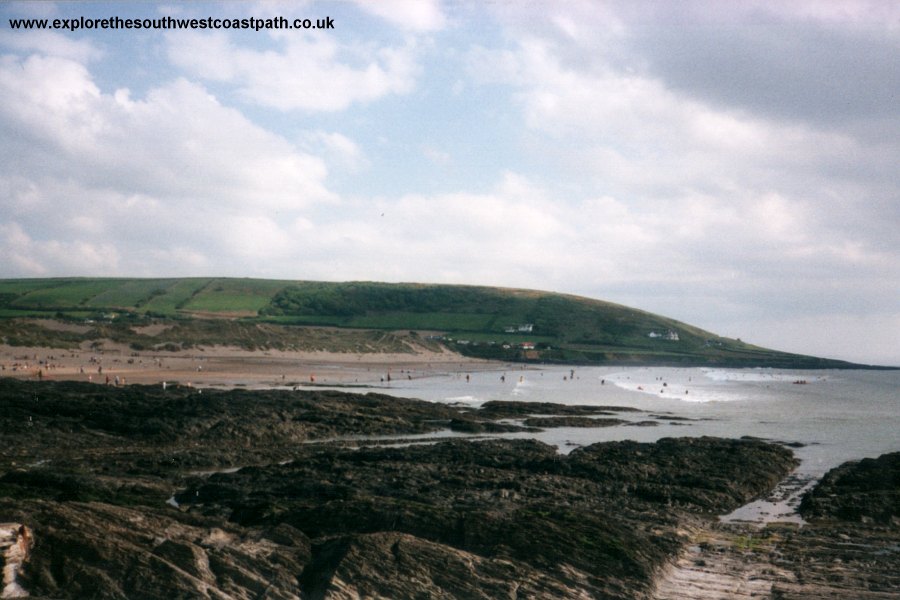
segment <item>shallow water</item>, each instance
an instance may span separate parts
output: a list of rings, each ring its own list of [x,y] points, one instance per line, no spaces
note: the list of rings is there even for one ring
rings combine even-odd
[[[730,517],[743,520],[798,519],[792,512],[802,491],[827,471],[844,462],[900,450],[900,371],[835,370],[813,371],[766,369],[656,368],[583,367],[574,369],[574,379],[570,367],[553,367],[542,369],[509,369],[504,371],[458,374],[434,378],[398,381],[372,390],[393,395],[478,407],[487,400],[511,400],[576,404],[630,406],[646,412],[619,416],[634,421],[646,420],[649,414],[676,418],[659,420],[659,427],[556,428],[539,433],[501,434],[497,437],[532,437],[557,446],[564,453],[578,446],[602,441],[633,440],[650,443],[663,437],[714,436],[734,438],[748,436],[799,445],[793,449],[801,463],[794,475],[801,484],[785,486],[778,502],[749,505]]]

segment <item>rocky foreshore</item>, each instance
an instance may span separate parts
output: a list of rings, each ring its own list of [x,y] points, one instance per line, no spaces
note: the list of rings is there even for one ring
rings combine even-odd
[[[496,432],[558,426],[639,424],[657,418],[628,407],[583,407],[505,402],[488,403],[482,410],[381,396],[322,391],[229,391],[149,386],[112,387],[73,383],[1,381],[0,522],[27,534],[18,563],[10,571],[17,590],[48,598],[647,598],[660,593],[660,582],[720,515],[770,491],[797,464],[788,448],[755,440],[699,438],[664,439],[652,444],[625,442],[595,444],[561,455],[553,447],[528,439],[482,439]],[[870,560],[893,561],[897,536],[896,509],[882,510],[871,521],[831,522],[848,516],[818,503],[826,515],[818,542],[803,541],[809,526],[779,538],[780,569],[827,581],[831,571],[808,570],[817,543],[878,532],[895,544]],[[471,432],[471,438],[443,440],[449,431]],[[893,581],[867,582],[872,594]],[[408,435],[426,443],[408,445]]]
[[[877,458],[846,463],[830,471],[803,499],[799,510],[806,521],[804,525],[774,522],[763,527],[730,523],[707,526],[692,532],[692,539],[678,558],[656,582],[656,600],[742,598],[781,600],[886,600],[900,598],[900,453],[890,453]]]

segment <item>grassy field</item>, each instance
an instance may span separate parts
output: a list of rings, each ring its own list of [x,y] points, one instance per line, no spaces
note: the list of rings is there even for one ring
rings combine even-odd
[[[226,278],[143,279],[131,278],[0,279],[0,320],[17,322],[17,317],[37,316],[98,324],[90,335],[111,337],[143,348],[149,342],[134,335],[131,325],[162,319],[180,324],[154,343],[193,344],[231,343],[254,348],[279,347],[353,348],[366,347],[386,332],[423,332],[444,337],[443,343],[462,354],[505,360],[529,360],[594,363],[714,364],[752,366],[847,366],[843,363],[777,352],[719,336],[684,323],[636,309],[599,300],[539,291],[467,286],[357,282],[340,283]],[[8,344],[20,339],[40,341],[40,332],[25,333],[19,323],[0,328]],[[321,332],[310,338],[310,332],[323,327],[362,332],[381,332],[348,338]],[[73,344],[73,336],[46,335]],[[536,348],[522,347],[528,341]]]
[[[92,280],[76,279],[61,279],[55,281],[55,285],[37,285],[31,291],[21,287],[21,283],[17,281],[15,286],[23,291],[7,305],[13,308],[43,310],[62,310],[86,306],[96,296],[112,293],[124,284],[127,280],[107,279]],[[4,286],[0,286],[0,294],[8,293]]]
[[[175,315],[192,297],[214,280],[207,278],[193,278],[191,279],[177,279],[160,293],[155,293],[138,307],[146,312],[167,315]]]
[[[238,279],[216,279],[210,281],[180,307],[181,311],[192,312],[249,313],[254,316],[261,310],[269,305],[273,296],[285,287],[285,282],[268,280]]]

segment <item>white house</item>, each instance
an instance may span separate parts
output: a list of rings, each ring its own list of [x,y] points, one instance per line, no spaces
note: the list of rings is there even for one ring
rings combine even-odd
[[[679,341],[679,335],[677,332],[670,330],[666,331],[668,332],[662,333],[656,331],[652,331],[648,333],[648,337],[655,339],[660,338],[671,341]]]

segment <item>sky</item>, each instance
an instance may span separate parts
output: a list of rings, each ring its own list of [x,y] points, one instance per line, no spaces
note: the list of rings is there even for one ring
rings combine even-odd
[[[900,3],[873,1],[570,1],[350,0],[335,2],[2,2],[0,9],[0,278],[75,276],[225,276],[313,280],[453,283],[541,289],[603,299],[662,314],[729,337],[776,349],[867,363],[900,364]],[[331,19],[331,29],[63,30],[13,29],[10,18],[167,18]]]

